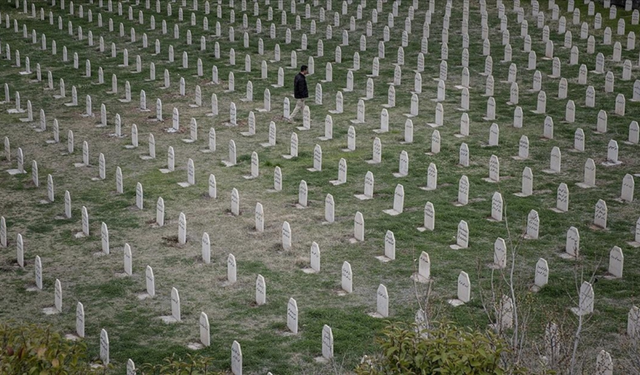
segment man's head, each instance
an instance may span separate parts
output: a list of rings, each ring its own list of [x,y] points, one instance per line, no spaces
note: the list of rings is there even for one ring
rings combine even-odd
[[[302,65],[300,69],[300,71],[302,74],[307,75],[308,73],[308,69],[307,65]]]

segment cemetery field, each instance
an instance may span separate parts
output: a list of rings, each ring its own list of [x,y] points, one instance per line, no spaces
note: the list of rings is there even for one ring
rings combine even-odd
[[[0,3],[0,131],[5,147],[0,157],[0,285],[2,290],[1,322],[50,324],[55,331],[84,337],[92,360],[112,363],[111,373],[124,373],[127,365],[157,364],[170,355],[200,354],[211,359],[217,370],[253,374],[319,374],[352,372],[363,356],[377,353],[374,340],[390,322],[413,322],[420,308],[429,322],[450,321],[482,331],[497,321],[499,335],[511,341],[515,325],[526,334],[523,363],[540,371],[540,356],[546,354],[549,368],[567,372],[577,329],[581,326],[574,368],[588,374],[607,366],[604,350],[611,355],[616,373],[634,373],[639,356],[640,208],[634,194],[634,178],[640,175],[638,123],[640,92],[637,12],[574,1],[357,1],[196,1],[28,1]],[[290,122],[285,117],[295,106],[293,79],[302,64],[310,65],[308,111]],[[557,327],[557,346],[550,348],[547,340],[551,326]]]

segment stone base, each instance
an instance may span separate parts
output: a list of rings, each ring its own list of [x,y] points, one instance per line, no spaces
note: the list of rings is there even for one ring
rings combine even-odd
[[[42,310],[45,315],[51,315],[57,314],[61,313],[54,307],[47,307]]]
[[[180,322],[172,316],[161,316],[160,319],[164,321],[163,322],[167,324],[172,324]]]
[[[322,136],[317,138],[320,139],[318,140],[325,141],[332,140],[334,138]]]
[[[250,180],[255,179],[259,176],[247,175],[243,175],[245,176],[241,176],[246,180]]]
[[[145,160],[150,160],[154,159],[154,158],[148,155],[142,155],[141,154],[140,159]]]
[[[578,307],[572,307],[574,308],[570,308],[570,311],[577,316],[584,316],[589,314],[589,313],[579,309]]]
[[[343,184],[347,183],[345,182],[347,181],[333,180],[328,181],[333,185],[336,186]]]
[[[323,364],[326,364],[330,362],[330,359],[325,358],[321,356],[322,357],[315,357],[314,360],[315,362]]]
[[[453,244],[449,246],[451,247],[450,248],[454,250],[459,250],[469,248],[467,247],[463,247],[457,244]]]
[[[384,213],[389,215],[392,216],[396,216],[402,213],[393,209],[389,209],[387,210],[383,210]]]
[[[379,261],[383,263],[387,263],[393,260],[385,256],[376,256],[375,258],[379,260]]]
[[[482,146],[480,147],[485,148],[494,147],[498,147],[498,145],[493,145],[486,143],[484,143],[480,145]]]
[[[344,111],[333,110],[329,110],[329,113],[334,114],[342,114],[343,112]]]
[[[620,161],[607,161],[600,164],[603,166],[608,167],[609,167],[621,165],[623,163]]]
[[[364,195],[365,194],[357,194],[353,196],[359,200],[368,200],[373,199],[373,197]]]
[[[419,228],[415,228],[420,232],[424,232],[428,230],[430,231],[434,231],[433,230],[425,227],[417,227]]]
[[[454,204],[453,205],[457,207],[467,206],[466,205],[466,203],[462,203],[457,201],[452,203]]]
[[[245,137],[250,137],[255,135],[255,133],[253,132],[240,132],[241,135]]]
[[[452,300],[448,300],[447,302],[454,307],[456,307],[461,306],[465,304],[464,302],[458,299],[450,299]]]
[[[196,342],[192,343],[187,344],[187,348],[191,350],[199,350],[205,348],[205,347],[202,343]]]
[[[182,139],[182,142],[190,144],[190,143],[194,143],[196,141],[193,139]]]
[[[351,120],[349,121],[353,124],[362,124],[366,122],[361,120],[356,119],[355,120]]]
[[[414,281],[416,282],[425,284],[430,282],[432,280],[430,279],[418,274],[419,273],[415,273],[409,278]]]
[[[427,191],[431,191],[436,190],[436,188],[428,187],[429,186],[424,186],[419,188],[422,190]]]
[[[21,171],[17,169],[10,169],[6,171],[11,175],[24,174],[26,174],[26,171]]]
[[[526,197],[528,197],[532,195],[530,194],[526,194],[521,192],[519,193],[514,193],[514,196],[521,197],[521,198]]]
[[[298,156],[290,155],[290,154],[288,155],[282,155],[283,158],[289,160],[294,158]]]
[[[137,146],[130,144],[132,145],[125,145],[125,149],[135,149]]]
[[[373,131],[374,133],[381,134],[389,132],[389,130],[388,129],[384,130],[386,129],[374,129]]]
[[[493,183],[499,183],[499,180],[495,180],[490,178],[483,178],[482,180],[486,182]]]
[[[186,188],[191,186],[193,185],[188,182],[178,182],[180,183],[176,183],[180,186],[184,188]]]
[[[296,127],[297,130],[302,131],[306,131],[310,130],[310,127],[309,127],[299,126],[301,127]]]
[[[301,272],[304,272],[306,274],[314,274],[318,273],[318,272],[311,268],[305,268],[301,270],[303,271]]]
[[[74,238],[78,239],[86,237],[86,235],[82,232],[78,232],[74,234]]]
[[[557,174],[561,172],[549,169],[545,169],[541,172],[548,174]]]
[[[596,187],[595,186],[584,184],[586,183],[576,183],[576,187],[577,186],[584,189],[592,188]]]
[[[640,246],[640,242],[635,241],[631,241],[626,243],[630,246],[631,246],[635,248],[639,248]]]
[[[276,146],[274,145],[276,144],[272,144],[267,142],[268,143],[261,143],[260,145],[265,148],[272,147]],[[201,152],[205,152],[204,150]]]
[[[367,313],[368,316],[379,319],[385,318],[385,316],[383,316],[380,314],[376,312],[370,312],[372,313]]]
[[[350,238],[349,241],[350,244],[355,244],[361,241],[357,240],[359,239],[354,238]]]
[[[321,170],[314,168],[308,168],[306,169],[310,172],[320,172]]]
[[[552,208],[548,209],[554,212],[562,214],[563,213],[568,212],[557,208],[557,207]]]
[[[370,160],[366,160],[366,163],[369,164],[380,164],[380,161]]]
[[[427,123],[428,126],[432,128],[434,128],[442,126],[443,125],[439,125],[435,123]]]
[[[298,209],[304,209],[308,208],[308,206],[304,206],[298,203],[296,203],[295,206]]]
[[[225,167],[232,167],[236,165],[236,164],[230,161],[223,160],[222,163]]]
[[[409,176],[407,174],[403,174],[398,172],[394,173],[393,172],[393,176],[397,178],[405,177]]]
[[[172,172],[174,171],[164,168],[158,170],[162,173],[165,174],[167,174]]]
[[[64,338],[67,340],[72,341],[77,341],[81,339],[80,337],[74,334],[65,334]]]

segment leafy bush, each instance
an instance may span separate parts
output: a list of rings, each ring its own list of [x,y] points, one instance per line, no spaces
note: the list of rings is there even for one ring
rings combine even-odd
[[[417,332],[414,326],[408,326],[404,324],[392,324],[382,331],[383,336],[377,339],[382,352],[372,357],[366,357],[356,370],[357,375],[409,374],[527,374],[525,370],[518,368],[505,368],[501,360],[502,356],[508,354],[508,345],[490,331],[483,332],[459,327],[452,323],[439,323],[432,328]]]
[[[51,331],[49,327],[42,327],[35,325],[23,325],[15,326],[7,324],[0,324],[0,374],[45,374],[49,375],[66,374],[82,375],[104,373],[105,369],[92,369],[86,355],[86,344],[81,341],[76,342],[65,339],[58,333]]]
[[[140,372],[144,375],[214,375],[221,374],[223,373],[213,371],[210,358],[204,357],[200,355],[193,355],[187,354],[187,361],[175,355],[165,358],[162,364],[153,365],[148,363],[141,366]]]

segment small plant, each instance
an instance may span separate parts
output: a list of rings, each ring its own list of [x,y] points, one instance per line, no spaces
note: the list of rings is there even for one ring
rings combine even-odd
[[[493,333],[489,331],[480,331],[459,327],[451,322],[433,324],[431,328],[420,331],[401,323],[391,325],[384,329],[383,336],[377,339],[381,350],[380,354],[370,357],[366,357],[356,370],[357,375],[401,374],[527,374],[526,370],[519,368],[503,368],[501,357],[508,352],[508,345]]]
[[[142,365],[140,369],[141,374],[146,375],[212,375],[217,375],[223,373],[212,371],[211,359],[200,355],[193,355],[187,354],[187,359],[185,360],[173,354],[172,356],[164,359],[162,364],[157,364],[155,365],[147,363]]]
[[[76,342],[65,339],[58,333],[51,331],[50,327],[41,327],[37,325],[20,325],[0,324],[0,374],[46,374],[50,375],[65,374],[81,375],[105,373],[106,369],[92,369],[86,354],[86,345],[83,341]]]

